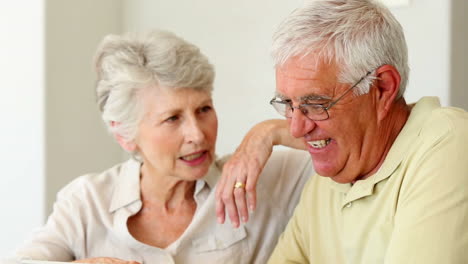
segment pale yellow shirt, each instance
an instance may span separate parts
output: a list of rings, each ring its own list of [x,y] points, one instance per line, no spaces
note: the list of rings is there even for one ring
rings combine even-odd
[[[253,214],[249,222],[235,230],[229,222],[223,225],[217,224],[215,212],[215,185],[220,175],[220,161],[214,164],[205,178],[196,182],[194,197],[197,204],[197,208],[191,223],[180,238],[164,249],[150,246],[137,241],[129,232],[126,224],[129,217],[135,214],[141,209],[142,203],[140,199],[140,163],[134,160],[129,160],[102,173],[83,176],[78,178],[60,191],[52,213],[48,219],[46,225],[33,234],[31,240],[17,250],[16,258],[64,261],[86,258],[101,257],[111,257],[136,261],[147,264],[194,263],[265,263],[292,214],[299,199],[302,188],[307,180],[313,173],[310,157],[306,151],[289,150],[274,152],[260,178],[257,189],[258,199],[262,204]]]
[[[273,253],[268,263],[272,264],[299,263],[338,264],[344,263],[357,264],[374,264],[378,263],[395,264],[443,264],[468,264],[468,113],[460,109],[450,108],[441,108],[437,98],[423,98],[412,109],[409,119],[394,143],[383,164],[377,173],[365,180],[358,181],[353,185],[336,183],[327,178],[318,175],[311,178],[304,188],[299,205]]]

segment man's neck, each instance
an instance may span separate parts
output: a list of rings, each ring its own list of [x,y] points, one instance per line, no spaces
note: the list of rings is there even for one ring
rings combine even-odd
[[[358,180],[362,180],[367,178],[376,173],[380,169],[396,139],[406,123],[408,119],[411,110],[409,106],[405,102],[404,98],[400,98],[395,104],[394,108],[390,111],[388,115],[382,122],[382,124],[379,129],[383,139],[384,144],[381,156],[378,162],[373,169],[364,175],[353,181],[353,183]]]

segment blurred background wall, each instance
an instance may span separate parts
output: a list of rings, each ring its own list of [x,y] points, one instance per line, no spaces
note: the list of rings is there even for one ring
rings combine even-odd
[[[45,192],[45,215],[49,214],[58,190],[75,177],[87,173],[101,171],[122,160],[122,153],[106,130],[101,120],[96,102],[94,88],[94,75],[92,61],[96,47],[104,35],[121,32],[121,2],[113,0],[45,0],[45,8],[45,118]]]
[[[217,73],[214,96],[219,121],[218,154],[225,154],[233,151],[245,132],[257,121],[278,117],[268,104],[274,92],[274,73],[269,54],[272,33],[281,20],[296,7],[303,4],[303,0],[280,1],[256,0],[221,1],[209,0],[202,1],[180,0],[173,1],[153,0],[17,0],[0,3],[0,73],[2,77],[0,103],[2,128],[0,134],[2,141],[0,157],[4,166],[0,186],[0,209],[2,216],[0,223],[0,256],[6,256],[36,227],[40,226],[50,212],[57,191],[73,178],[88,172],[100,171],[126,158],[104,129],[95,103],[92,59],[96,46],[105,34],[160,28],[170,30],[199,46],[215,66]],[[468,109],[467,70],[468,23],[465,14],[468,5],[465,0],[383,0],[393,4],[391,10],[404,26],[409,48],[411,73],[406,95],[407,101],[412,102],[425,95],[440,96],[443,105],[454,105]]]
[[[44,4],[40,1],[19,0],[17,1],[2,1],[0,8],[0,110],[0,162],[1,166],[0,185],[0,257],[4,255],[23,239],[32,229],[43,222],[45,210],[45,186],[44,177],[45,173],[44,132],[45,127],[44,92],[45,83],[44,50]]]

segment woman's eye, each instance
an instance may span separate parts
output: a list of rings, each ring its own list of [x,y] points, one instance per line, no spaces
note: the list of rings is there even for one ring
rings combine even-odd
[[[203,113],[205,112],[209,112],[212,108],[211,106],[206,106],[202,107],[199,111]]]

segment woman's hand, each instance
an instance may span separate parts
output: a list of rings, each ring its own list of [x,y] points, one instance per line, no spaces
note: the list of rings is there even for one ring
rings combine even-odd
[[[242,142],[230,159],[223,167],[223,171],[216,190],[216,211],[218,222],[225,223],[225,212],[229,215],[232,225],[236,228],[240,226],[239,215],[243,222],[247,222],[249,218],[249,210],[254,211],[256,207],[256,186],[258,178],[272,152],[273,146],[279,144],[300,149],[306,149],[302,140],[295,139],[289,134],[287,120],[267,120],[256,125],[247,133]]]
[[[86,263],[105,264],[141,264],[140,262],[132,261],[127,261],[115,258],[101,257],[97,258],[94,258],[84,259],[73,261],[75,263]]]

